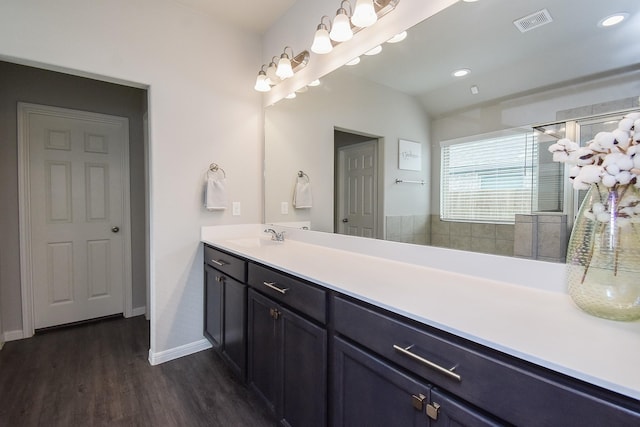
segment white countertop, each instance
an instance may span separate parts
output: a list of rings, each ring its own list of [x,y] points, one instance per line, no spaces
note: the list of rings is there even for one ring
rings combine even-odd
[[[565,269],[562,265],[426,247],[298,230],[288,230],[285,242],[270,242],[262,224],[202,227],[202,241],[399,314],[539,365],[640,400],[640,322],[616,322],[594,317],[580,311],[558,285],[565,277],[552,278]],[[441,263],[450,270],[432,267]],[[538,286],[532,276],[540,277]],[[470,274],[475,267],[479,272],[475,275]],[[386,251],[390,256],[380,256]]]

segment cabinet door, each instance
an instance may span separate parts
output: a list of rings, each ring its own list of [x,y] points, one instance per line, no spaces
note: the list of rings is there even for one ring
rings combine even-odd
[[[430,391],[430,387],[394,368],[385,362],[339,338],[334,338],[332,384],[332,425],[336,427],[366,426],[370,427],[407,426],[429,426],[429,420],[425,411]]]
[[[326,407],[327,396],[326,392],[327,374],[327,335],[326,330],[281,307],[279,319],[282,335],[282,347],[281,351],[283,392],[279,415],[285,420],[287,425],[309,427],[326,425],[327,412]]]
[[[244,380],[246,369],[246,345],[245,334],[246,328],[245,313],[246,315],[245,302],[247,286],[231,278],[226,278],[224,286],[224,338],[223,355],[237,375]]]
[[[274,414],[279,392],[282,388],[279,375],[278,357],[280,345],[279,338],[278,323],[276,318],[277,304],[249,289],[247,306],[248,314],[248,377],[249,385],[263,398]]]
[[[204,328],[204,334],[215,348],[220,348],[223,342],[223,329],[224,281],[222,274],[205,264],[205,304],[204,311],[205,315]]]
[[[502,426],[506,425],[494,419],[475,408],[456,400],[456,399],[434,388],[431,392],[431,413],[436,414],[431,421],[431,427],[449,427],[453,426],[457,427],[496,426]]]

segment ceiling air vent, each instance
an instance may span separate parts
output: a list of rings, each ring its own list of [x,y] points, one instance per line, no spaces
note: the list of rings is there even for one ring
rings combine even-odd
[[[518,28],[519,31],[523,33],[529,31],[533,29],[549,23],[553,21],[547,9],[543,9],[538,11],[514,21],[514,25]]]

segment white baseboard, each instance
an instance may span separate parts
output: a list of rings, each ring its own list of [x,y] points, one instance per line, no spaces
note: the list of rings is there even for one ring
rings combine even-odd
[[[147,314],[146,313],[146,307],[144,306],[140,306],[142,307],[136,307],[132,309],[132,317],[143,315]]]
[[[5,342],[23,339],[24,338],[24,334],[23,330],[16,330],[12,331],[5,331],[3,335],[4,335],[4,340]]]
[[[149,362],[152,366],[167,362],[172,360],[208,349],[212,347],[210,341],[203,339],[198,341],[187,344],[167,350],[155,353],[149,350]]]

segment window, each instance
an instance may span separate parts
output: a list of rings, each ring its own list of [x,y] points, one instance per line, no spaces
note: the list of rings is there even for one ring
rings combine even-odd
[[[505,223],[514,223],[515,214],[529,214],[532,210],[532,198],[537,180],[534,167],[537,163],[537,150],[536,137],[532,131],[516,131],[502,134],[468,139],[442,142],[441,153],[441,192],[440,215],[442,220]]]

